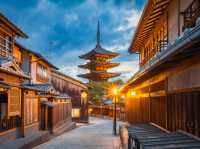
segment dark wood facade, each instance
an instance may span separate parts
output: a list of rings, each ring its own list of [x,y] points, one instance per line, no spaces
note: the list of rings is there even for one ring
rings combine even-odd
[[[92,116],[104,116],[109,118],[113,118],[114,114],[114,105],[89,105],[89,114]],[[125,109],[124,111],[124,106],[120,105],[117,105],[116,114],[117,119],[121,121],[125,121],[126,120]]]
[[[52,133],[59,133],[60,130],[59,129],[63,130],[64,127],[69,128],[72,123],[71,112],[72,109],[71,100],[66,98],[63,99],[61,96],[61,98],[57,97],[55,100],[54,98],[52,103],[52,101],[43,101],[41,104],[40,112],[41,112],[40,118],[41,124],[40,126],[42,130],[48,130]]]
[[[15,42],[15,37],[19,36],[20,37],[27,38],[27,35],[24,33],[4,16],[0,12],[0,23],[1,21],[0,30],[0,137],[0,144],[6,143],[10,141],[19,137],[25,137],[32,134],[37,132],[43,129],[43,124],[49,126],[44,128],[54,133],[57,130],[65,125],[67,129],[72,124],[71,113],[71,100],[69,96],[65,96],[58,93],[53,87],[50,83],[51,73],[50,69],[58,69],[43,57],[43,56],[36,52],[30,50]],[[43,101],[50,103],[45,106],[48,110],[43,110]]]
[[[200,136],[199,132],[200,128],[200,111],[198,108],[200,104],[198,101],[200,93],[200,81],[199,77],[200,73],[199,53],[200,37],[199,21],[198,20],[200,7],[199,6],[199,1],[194,0],[188,1],[173,0],[169,1],[168,0],[156,2],[149,0],[147,5],[144,10],[143,17],[147,17],[146,19],[141,18],[136,34],[129,50],[133,52],[137,51],[140,52],[140,70],[122,89],[122,91],[126,92],[126,109],[127,119],[131,124],[140,123],[146,123],[151,122],[156,124],[171,131],[182,130],[197,136]],[[159,36],[153,36],[154,35],[160,33],[156,28],[162,25],[166,14],[167,16],[166,21],[167,25],[166,29],[167,37],[167,43],[164,49],[160,48],[158,50],[153,46],[149,48],[145,47],[152,39],[152,35],[154,40],[152,41],[163,41]],[[143,32],[147,31],[148,23],[151,22],[154,17],[154,25],[151,30],[149,30],[146,37],[142,36]],[[160,8],[159,5],[164,5],[162,13],[158,14]],[[153,12],[157,10],[158,17],[153,16]],[[191,8],[195,10],[191,12],[189,10],[193,4],[197,4]],[[186,15],[190,17],[186,19]],[[155,51],[153,55],[151,51]],[[131,94],[132,91],[136,94]],[[145,24],[146,21],[149,22]]]
[[[16,57],[19,56],[16,52],[14,48],[14,42],[16,37],[28,38],[27,37],[27,35],[23,32],[11,22],[2,14],[0,12],[0,23],[1,21],[0,30],[0,132],[1,138],[6,140],[4,142],[8,141],[12,138],[16,138],[21,136],[20,131],[18,131],[22,125],[23,121],[22,116],[22,112],[24,107],[20,104],[25,100],[22,96],[23,92],[20,85],[24,80],[29,79],[29,76],[25,74],[21,68],[20,67],[18,62],[19,62]]]
[[[81,82],[66,75],[56,70],[52,70],[52,75],[51,82],[55,89],[59,91],[60,93],[69,95],[71,97],[72,107],[72,119],[77,122],[88,122],[88,101],[87,90],[87,86],[82,83]]]

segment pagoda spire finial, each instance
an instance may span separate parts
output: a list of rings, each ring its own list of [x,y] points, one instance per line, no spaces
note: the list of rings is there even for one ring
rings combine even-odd
[[[100,47],[100,21],[98,19],[97,32],[97,45],[95,46]]]

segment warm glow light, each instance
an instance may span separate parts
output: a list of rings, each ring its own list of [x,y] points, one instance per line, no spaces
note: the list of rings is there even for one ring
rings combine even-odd
[[[91,114],[93,110],[92,108],[89,108],[88,111],[89,114]]]
[[[121,98],[124,99],[125,97],[125,95],[122,95]]]
[[[81,96],[83,99],[87,98],[87,93],[86,92],[82,92]]]
[[[113,94],[116,95],[118,94],[118,90],[115,86],[113,89]]]
[[[80,109],[78,108],[74,108],[73,107],[72,111],[71,115],[72,113],[72,118],[79,118],[80,116]]]
[[[130,95],[131,93],[131,96],[136,96],[136,92],[135,91],[131,91]]]

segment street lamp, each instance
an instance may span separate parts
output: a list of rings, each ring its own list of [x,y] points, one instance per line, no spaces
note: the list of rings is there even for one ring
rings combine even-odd
[[[136,96],[136,92],[135,91],[131,91],[130,95],[131,93],[131,96]]]
[[[116,137],[117,133],[117,129],[116,131],[117,124],[116,119],[116,103],[118,99],[117,100],[118,96],[118,91],[117,87],[114,87],[113,89],[113,93],[114,97],[113,95],[114,101],[114,112],[113,125],[113,133]]]

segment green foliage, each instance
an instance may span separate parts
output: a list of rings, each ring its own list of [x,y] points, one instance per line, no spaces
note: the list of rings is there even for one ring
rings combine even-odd
[[[117,81],[109,82],[93,82],[91,81],[88,83],[89,89],[90,100],[95,103],[101,103],[102,101],[106,96],[107,95],[109,94],[109,91],[113,85],[115,85],[119,86],[123,84],[124,82],[121,80],[115,80]]]

